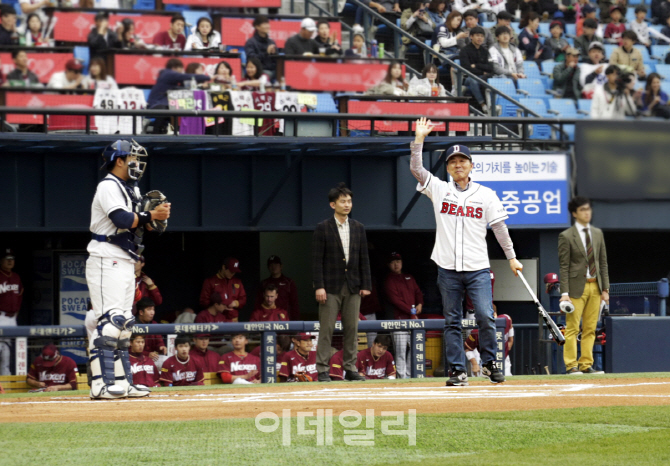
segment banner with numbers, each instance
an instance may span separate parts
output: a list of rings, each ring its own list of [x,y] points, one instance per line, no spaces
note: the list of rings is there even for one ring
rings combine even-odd
[[[566,154],[549,154],[545,153],[527,154],[492,154],[473,154],[473,167],[470,177],[475,181],[494,190],[506,208],[509,218],[506,223],[510,225],[565,227],[571,225],[567,205],[570,197],[569,174],[569,160]]]

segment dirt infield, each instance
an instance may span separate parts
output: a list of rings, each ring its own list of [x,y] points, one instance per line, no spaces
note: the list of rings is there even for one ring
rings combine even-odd
[[[61,395],[34,397],[12,397],[8,395],[0,397],[0,423],[23,422],[146,421],[216,419],[221,418],[254,417],[260,412],[271,411],[281,415],[283,409],[291,409],[294,414],[298,411],[314,411],[318,409],[332,409],[334,416],[345,410],[401,410],[416,409],[417,413],[430,413],[496,411],[609,406],[670,405],[670,378],[626,378],[600,379],[596,376],[582,379],[567,376],[559,380],[511,380],[501,385],[494,385],[483,381],[471,382],[470,387],[444,387],[444,380],[407,383],[367,383],[293,384],[228,387],[220,389],[205,387],[201,390],[180,390],[154,392],[149,398],[105,401],[93,401],[84,395]]]

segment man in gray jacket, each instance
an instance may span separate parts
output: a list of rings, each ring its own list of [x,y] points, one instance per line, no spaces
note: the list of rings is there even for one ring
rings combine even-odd
[[[523,57],[518,48],[511,43],[511,30],[506,26],[500,26],[495,29],[496,42],[489,50],[494,70],[494,75],[499,78],[508,77],[515,80],[526,77],[524,73]]]

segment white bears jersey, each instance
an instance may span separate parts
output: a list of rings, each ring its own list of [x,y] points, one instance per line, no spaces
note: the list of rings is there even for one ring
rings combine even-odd
[[[93,107],[97,109],[103,109],[114,110],[118,108],[118,90],[114,89],[107,89],[97,88],[94,97]],[[95,123],[99,134],[115,134],[118,130],[118,116],[107,116],[95,115]]]
[[[124,183],[112,174],[109,174],[98,184],[91,208],[91,216],[90,231],[95,234],[109,236],[117,233],[117,228],[109,218],[109,214],[115,210],[122,209],[129,212],[133,211],[131,201],[125,190]],[[87,248],[90,255],[97,257],[129,259],[128,253],[119,247],[112,244],[95,240],[91,240]],[[139,188],[135,188],[135,193],[139,198]]]
[[[428,196],[432,200],[436,223],[436,239],[431,258],[437,265],[445,269],[461,272],[477,271],[490,268],[486,240],[487,226],[504,220],[508,218],[505,208],[494,191],[471,180],[468,189],[462,192],[455,188],[454,182],[446,182],[431,174],[424,186],[417,184],[417,190]]]
[[[254,104],[252,94],[250,91],[230,91],[231,101],[234,111],[253,110],[248,117],[253,118],[254,114]],[[232,136],[254,136],[254,129],[253,125],[243,123],[238,117],[233,120]]]
[[[128,110],[145,109],[147,105],[143,90],[132,87],[128,87],[118,91],[118,99],[117,104],[119,109]],[[132,119],[134,117],[128,116],[119,116],[119,130],[120,134],[133,134]],[[142,117],[136,117],[136,134],[142,134]]]

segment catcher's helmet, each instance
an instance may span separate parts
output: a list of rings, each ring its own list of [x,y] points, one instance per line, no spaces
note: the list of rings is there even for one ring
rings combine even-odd
[[[118,140],[105,148],[102,154],[103,164],[101,168],[110,166],[110,164],[115,163],[118,158],[124,158],[129,155],[133,155],[137,157],[137,162],[132,162],[129,164],[128,173],[129,177],[134,180],[139,180],[142,176],[146,166],[146,162],[142,162],[140,157],[147,157],[148,155],[146,149],[133,140],[129,141],[125,140]]]

